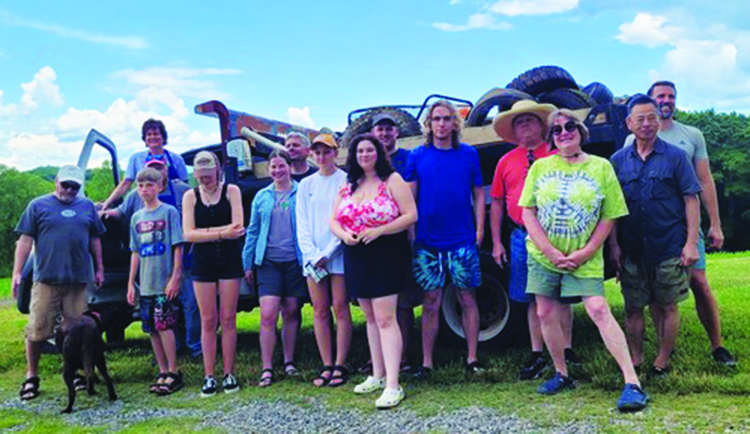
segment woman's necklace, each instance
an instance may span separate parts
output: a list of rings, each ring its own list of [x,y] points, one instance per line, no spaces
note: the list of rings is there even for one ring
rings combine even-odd
[[[217,184],[212,190],[205,188],[201,183],[200,188],[201,192],[202,192],[205,199],[205,202],[209,204],[213,204],[216,198],[216,194],[218,190],[219,190],[221,185]]]

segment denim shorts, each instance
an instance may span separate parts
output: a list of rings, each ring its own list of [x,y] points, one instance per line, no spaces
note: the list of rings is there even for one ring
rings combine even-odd
[[[297,260],[282,262],[278,262],[264,259],[263,263],[256,269],[258,293],[258,297],[269,296],[300,298],[307,296],[307,286],[302,269]]]
[[[140,312],[143,332],[150,334],[168,330],[173,330],[177,328],[179,313],[178,305],[173,301],[168,299],[167,296],[163,295],[145,296],[140,296]]]
[[[481,285],[481,271],[478,251],[475,245],[471,245],[450,250],[436,250],[415,246],[413,265],[414,278],[417,284],[425,291],[433,291],[445,287],[449,281],[457,288],[465,290],[475,288]]]
[[[621,286],[626,308],[635,309],[641,309],[650,304],[655,303],[661,306],[669,306],[685,300],[689,295],[689,269],[681,266],[681,258],[677,257],[668,259],[657,264],[647,264],[640,258],[624,255],[621,274]]]
[[[562,301],[563,300],[575,297],[598,296],[604,296],[603,278],[580,278],[568,273],[561,273],[547,269],[531,256],[528,257],[528,274],[527,293],[544,296]]]

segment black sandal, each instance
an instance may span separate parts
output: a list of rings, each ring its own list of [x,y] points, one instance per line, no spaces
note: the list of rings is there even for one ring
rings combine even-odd
[[[165,373],[159,373],[156,378],[154,382],[151,383],[149,389],[149,393],[156,394],[160,392],[161,387],[165,384],[163,380],[167,378],[167,374]]]
[[[357,373],[364,375],[368,375],[372,374],[373,370],[372,360],[368,360],[364,365],[357,369]]]
[[[87,389],[87,381],[85,377],[83,376],[78,372],[77,371],[74,375],[73,383],[75,391],[82,391]]]
[[[338,387],[343,385],[347,383],[350,374],[349,370],[346,366],[342,365],[335,365],[334,368],[333,374],[330,379],[328,383],[328,387]]]
[[[184,384],[183,377],[181,372],[174,373],[170,372],[162,375],[165,380],[171,379],[173,381],[169,382],[165,381],[161,384],[156,393],[161,396],[170,395],[183,388]]]
[[[323,387],[328,385],[332,378],[331,376],[335,367],[328,365],[324,365],[319,371],[317,377],[313,379],[313,385],[316,387]],[[323,374],[327,372],[329,373],[329,377],[325,377]],[[319,381],[319,383],[315,383]]]
[[[19,392],[19,396],[21,400],[26,401],[32,400],[38,397],[40,393],[39,391],[40,387],[40,381],[39,377],[35,376],[26,379],[22,384],[21,388]],[[28,385],[32,386],[29,388],[25,387]]]
[[[273,383],[273,379],[274,373],[272,368],[264,368],[261,373],[261,376],[258,382],[258,386],[263,388],[264,387],[268,387],[272,385]],[[263,375],[267,373],[271,375],[267,376]]]
[[[287,361],[289,362],[285,362],[283,366],[285,375],[289,377],[296,377],[300,375],[300,374],[294,362],[292,361]]]

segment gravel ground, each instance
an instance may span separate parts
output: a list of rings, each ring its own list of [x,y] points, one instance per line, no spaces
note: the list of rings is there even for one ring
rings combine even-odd
[[[596,426],[580,423],[557,426],[552,429],[543,429],[533,422],[498,413],[495,409],[476,407],[465,408],[447,414],[429,417],[419,417],[413,411],[399,409],[369,413],[348,409],[332,410],[318,401],[306,406],[291,404],[281,400],[250,400],[246,403],[238,401],[221,410],[183,409],[153,409],[131,410],[125,409],[122,401],[77,411],[65,417],[71,425],[105,427],[112,430],[119,430],[148,419],[185,417],[198,418],[201,422],[195,426],[196,430],[215,428],[231,433],[260,432],[270,432],[331,433],[336,432],[359,433],[427,432],[460,432],[464,433],[529,432],[580,433],[597,432]],[[62,406],[58,403],[50,402],[35,404],[25,404],[15,398],[0,404],[0,408],[21,409],[38,413],[57,414]],[[20,424],[10,431],[17,431],[25,428]]]

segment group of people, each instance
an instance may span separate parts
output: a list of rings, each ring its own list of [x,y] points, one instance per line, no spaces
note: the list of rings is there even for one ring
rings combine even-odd
[[[345,385],[350,375],[347,360],[352,326],[350,299],[356,299],[365,316],[370,355],[366,379],[353,388],[358,395],[382,391],[375,404],[379,408],[395,407],[405,398],[398,374],[408,365],[406,350],[414,319],[414,307],[422,303],[422,362],[414,371],[415,378],[428,378],[434,370],[433,356],[443,290],[451,283],[457,291],[467,345],[466,370],[471,375],[485,370],[478,358],[479,313],[474,290],[482,284],[478,249],[484,238],[485,196],[478,152],[460,141],[463,120],[453,105],[443,99],[430,106],[423,121],[424,145],[410,151],[397,148],[398,122],[386,111],[372,117],[372,130],[349,140],[346,172],[336,167],[339,145],[332,134],[320,134],[311,142],[305,134],[291,133],[285,138],[285,150],[274,151],[267,160],[272,183],[255,194],[246,229],[239,187],[224,182],[218,156],[204,150],[195,155],[193,175],[199,186],[190,189],[183,158],[164,149],[168,135],[161,121],[147,120],[141,134],[148,149],[131,157],[124,179],[98,211],[102,218],[119,218],[130,223],[131,266],[127,301],[139,302],[143,332],[150,334],[159,372],[149,391],[166,396],[185,386],[175,358],[181,340],[194,357],[202,356],[205,375],[200,394],[211,397],[220,389],[214,377],[218,328],[220,324],[223,367],[222,389],[226,394],[240,390],[235,374],[236,314],[241,278],[257,288],[260,304],[261,388],[274,384],[273,358],[278,317],[282,316],[283,371],[287,377],[299,375],[294,359],[302,299],[312,300],[314,333],[323,366],[313,382],[316,387]],[[498,162],[490,192],[493,257],[501,268],[510,260],[510,297],[527,305],[532,355],[519,373],[522,380],[538,378],[548,366],[542,350],[546,346],[554,365],[555,376],[540,385],[537,392],[551,395],[574,387],[567,364],[578,363],[572,348],[572,305],[582,301],[624,377],[625,387],[617,405],[623,411],[645,409],[649,399],[635,371],[643,364],[644,307],[649,306],[657,329],[658,353],[650,373],[665,376],[679,327],[679,303],[692,287],[699,315],[712,341],[714,359],[731,367],[736,362],[721,343],[718,310],[705,276],[705,247],[699,228],[699,193],[711,219],[708,241],[720,248],[723,238],[704,140],[698,130],[673,122],[676,89],[671,82],[656,82],[647,93],[629,99],[627,124],[635,139],[613,155],[611,162],[583,151],[589,132],[575,112],[524,99],[495,117],[492,125],[499,136],[518,145]],[[40,343],[51,333],[60,304],[64,319],[80,317],[86,308],[85,293],[93,257],[96,284],[104,279],[99,238],[104,229],[93,203],[77,194],[85,181],[82,169],[65,165],[57,175],[55,193],[32,201],[21,219],[13,278],[14,295],[20,281],[21,269],[33,245],[37,251],[27,343],[28,374],[20,392],[22,400],[39,396],[38,360]],[[603,291],[604,243],[608,243],[622,287],[626,311],[625,333],[611,314]],[[137,187],[117,209],[107,209],[135,183]],[[502,228],[511,228],[509,253],[503,243]],[[317,169],[306,163],[311,152]]]

